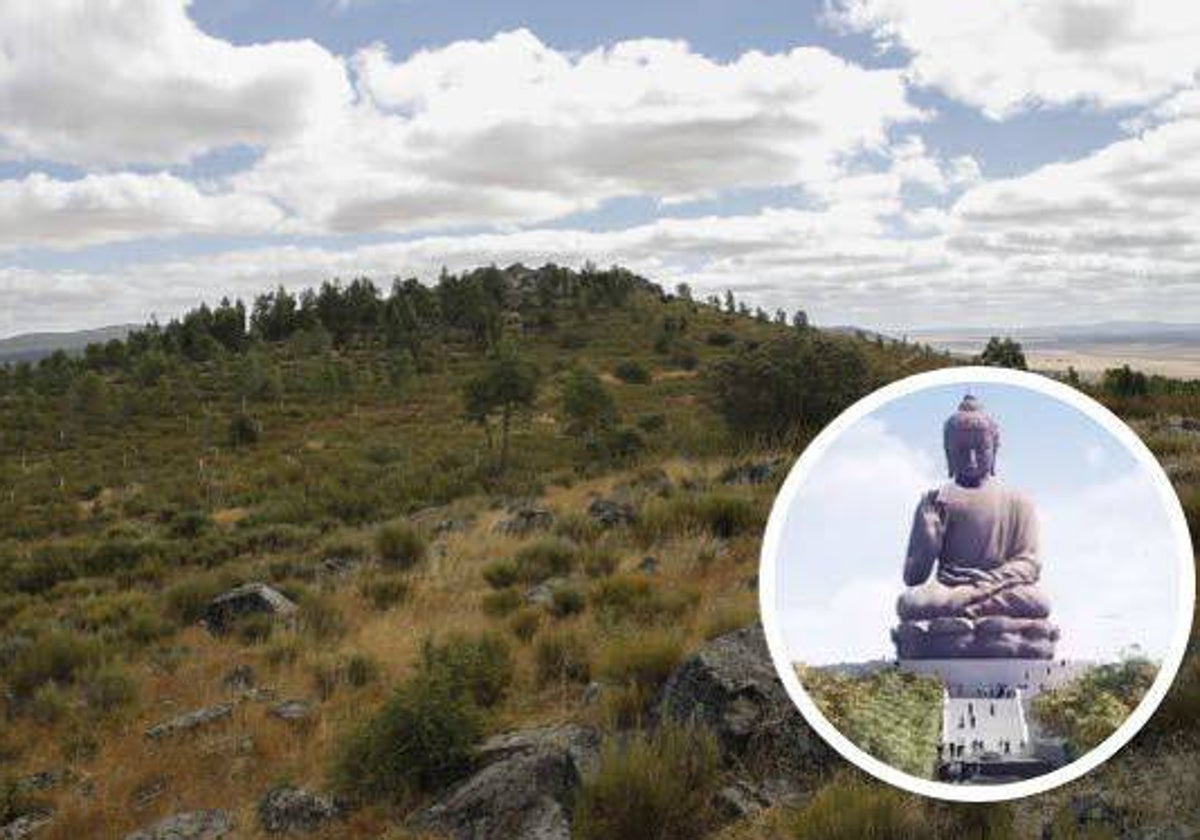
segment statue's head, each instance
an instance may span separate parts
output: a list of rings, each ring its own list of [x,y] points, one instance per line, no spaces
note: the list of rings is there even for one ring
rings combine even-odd
[[[971,394],[966,394],[956,412],[947,419],[944,428],[944,442],[949,474],[958,484],[968,487],[977,487],[995,472],[995,460],[1000,440],[999,427],[995,420],[983,410],[982,404]]]

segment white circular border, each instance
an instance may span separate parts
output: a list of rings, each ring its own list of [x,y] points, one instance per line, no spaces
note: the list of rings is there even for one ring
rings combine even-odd
[[[1075,389],[1044,376],[1002,368],[982,367],[955,367],[914,375],[876,390],[847,409],[820,432],[795,463],[776,497],[766,528],[760,559],[760,610],[770,654],[786,690],[811,727],[844,758],[879,779],[907,791],[929,797],[956,802],[986,802],[1003,801],[1043,793],[1082,776],[1115,754],[1140,730],[1160,704],[1175,677],[1184,656],[1191,629],[1195,598],[1195,572],[1192,546],[1184,512],[1166,474],[1142,440],[1110,410]],[[1026,388],[1056,399],[1083,412],[1121,442],[1151,476],[1171,524],[1177,548],[1178,582],[1176,627],[1156,679],[1137,708],[1104,742],[1070,764],[1032,779],[994,785],[951,784],[912,776],[866,753],[838,731],[820,711],[801,685],[789,656],[776,611],[777,563],[786,516],[809,472],[832,443],[852,425],[885,404],[906,395],[939,385],[997,383]]]

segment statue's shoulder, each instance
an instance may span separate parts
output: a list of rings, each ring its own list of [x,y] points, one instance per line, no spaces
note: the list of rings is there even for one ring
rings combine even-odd
[[[1025,492],[1017,488],[1012,487],[1003,482],[997,480],[995,489],[1001,494],[1007,506],[1020,511],[1032,513],[1035,509],[1032,498]]]

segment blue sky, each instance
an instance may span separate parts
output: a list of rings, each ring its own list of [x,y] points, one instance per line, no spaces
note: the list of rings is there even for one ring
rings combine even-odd
[[[1150,476],[1116,438],[1085,414],[1040,393],[990,382],[971,389],[1002,426],[996,478],[1030,495],[1037,509],[1041,536],[1042,584],[1052,601],[1052,618],[1063,630],[1058,653],[1071,658],[1111,659],[1135,643],[1151,656],[1162,657],[1173,631],[1177,565],[1170,522]],[[812,467],[791,506],[785,526],[777,596],[781,619],[794,659],[817,664],[894,656],[887,631],[895,624],[894,604],[903,587],[901,573],[912,514],[921,492],[947,481],[941,438],[941,425],[964,394],[961,386],[939,386],[892,400],[844,432]]]
[[[686,281],[704,295],[731,289],[755,306],[805,308],[818,324],[848,323],[894,331],[953,326],[1012,327],[1122,319],[1200,321],[1200,166],[1200,9],[1161,0],[1004,0],[972,8],[953,0],[579,3],[398,0],[48,0],[0,7],[0,278],[0,335],[171,316],[201,301],[355,275],[423,277],[488,262],[623,263],[668,286]]]

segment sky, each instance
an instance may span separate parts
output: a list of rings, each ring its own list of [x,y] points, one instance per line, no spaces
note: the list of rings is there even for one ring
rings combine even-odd
[[[1079,410],[1027,389],[993,383],[971,388],[1002,428],[995,478],[1028,495],[1036,507],[1040,532],[1041,585],[1051,601],[1051,618],[1063,631],[1056,654],[1068,658],[1110,662],[1135,645],[1154,659],[1164,656],[1174,630],[1178,565],[1171,525],[1151,476],[1108,431]],[[963,387],[938,386],[895,399],[848,428],[815,462],[788,512],[778,562],[777,612],[793,659],[815,665],[895,657],[889,633],[896,623],[895,602],[903,590],[902,569],[914,509],[922,493],[948,481],[941,439],[942,424],[963,397]]]
[[[0,336],[170,317],[204,301],[368,275],[386,287],[395,276],[423,278],[492,262],[624,264],[669,288],[686,281],[702,296],[732,290],[753,306],[806,310],[817,325],[851,324],[894,332],[953,326],[1002,328],[1124,319],[1200,322],[1200,5],[1163,0],[1002,0],[980,5],[950,0],[679,0],[593,4],[522,0],[0,0]]]

